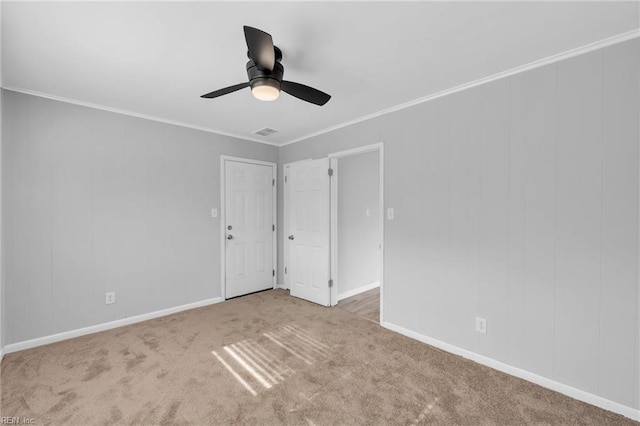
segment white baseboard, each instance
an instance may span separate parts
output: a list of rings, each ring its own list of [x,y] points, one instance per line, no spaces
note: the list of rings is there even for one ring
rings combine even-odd
[[[352,290],[341,293],[338,294],[338,301],[348,298],[366,291],[372,290],[372,289],[380,287],[380,282],[378,281]]]
[[[640,410],[607,399],[536,374],[485,356],[418,333],[386,321],[382,321],[381,325],[386,328],[451,353],[458,355],[494,369],[531,382],[581,401],[624,416],[640,422]]]
[[[217,297],[161,310],[109,322],[69,331],[59,333],[12,344],[6,345],[2,350],[3,355],[35,347],[53,343],[77,337],[95,333],[140,322],[176,313],[187,310],[215,304],[223,301],[222,297]]]
[[[285,284],[283,283],[276,283],[274,287],[274,289],[287,289]]]
[[[4,348],[1,348],[0,351],[0,362],[1,362],[4,356],[5,352]]]

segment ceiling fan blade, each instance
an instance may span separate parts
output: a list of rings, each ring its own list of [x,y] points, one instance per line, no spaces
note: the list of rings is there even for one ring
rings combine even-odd
[[[281,90],[299,99],[321,106],[326,104],[330,100],[331,96],[321,91],[311,87],[298,83],[287,81],[282,81],[281,86]]]
[[[272,71],[275,64],[275,51],[271,35],[254,27],[244,26],[244,31],[250,59],[263,68]]]
[[[203,98],[215,98],[221,96],[240,90],[249,86],[248,82],[244,83],[242,83],[232,86],[231,86],[221,89],[202,95],[200,96]]]

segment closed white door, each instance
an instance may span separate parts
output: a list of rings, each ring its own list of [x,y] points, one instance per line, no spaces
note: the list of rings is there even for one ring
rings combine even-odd
[[[225,160],[225,221],[224,225],[226,242],[225,246],[225,297],[230,298],[274,287],[274,265],[273,240],[275,236],[273,210],[273,184],[274,172],[271,166]]]
[[[330,245],[330,192],[329,159],[321,159],[290,165],[288,178],[289,190],[289,234],[287,242],[289,246],[289,253],[290,295],[326,306],[330,306],[330,289],[329,285],[330,271],[330,259],[329,255]]]

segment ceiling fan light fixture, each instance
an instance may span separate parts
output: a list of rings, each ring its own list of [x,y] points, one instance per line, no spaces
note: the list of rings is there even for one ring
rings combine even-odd
[[[280,92],[280,88],[278,82],[275,80],[267,78],[268,79],[257,79],[252,81],[251,88],[252,95],[257,99],[263,101],[273,101],[279,98]]]
[[[250,86],[253,96],[257,99],[263,101],[273,101],[278,99],[281,91],[301,100],[320,106],[324,105],[330,100],[331,96],[317,89],[295,82],[283,80],[284,68],[281,63],[282,53],[278,47],[274,46],[271,36],[263,31],[252,27],[244,26],[245,37],[248,49],[247,55],[249,59],[246,65],[248,82],[226,87],[200,96],[209,99],[229,94]]]

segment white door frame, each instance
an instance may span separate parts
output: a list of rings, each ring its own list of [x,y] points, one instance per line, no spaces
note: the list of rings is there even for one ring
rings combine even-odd
[[[379,151],[379,168],[380,190],[379,200],[380,206],[380,292],[380,323],[383,323],[384,279],[384,210],[384,143],[378,143],[359,147],[352,149],[329,154],[330,166],[334,170],[334,174],[331,180],[331,199],[330,234],[331,260],[330,275],[334,285],[331,289],[331,306],[335,306],[338,302],[338,223],[338,175],[337,171],[339,158],[371,152]]]
[[[289,216],[288,212],[289,196],[288,175],[288,170],[291,165],[312,160],[310,157],[306,159],[283,164],[283,190],[284,194],[283,207],[283,227],[281,235],[282,235],[283,247],[283,275],[284,281],[282,284],[284,289],[290,289],[289,274],[288,274],[289,250],[289,244],[286,242],[289,234]]]
[[[277,163],[263,161],[237,157],[221,155],[220,160],[221,189],[220,192],[221,201],[220,216],[220,236],[221,258],[221,298],[226,301],[226,240],[225,236],[226,232],[225,226],[226,218],[226,208],[225,204],[226,196],[226,184],[225,161],[231,161],[259,165],[263,165],[272,167],[273,173],[272,197],[273,219],[273,224],[277,225],[277,185],[274,183],[277,182]],[[277,269],[277,227],[273,232],[273,263],[272,268],[274,271],[272,282],[275,289],[278,272]]]

